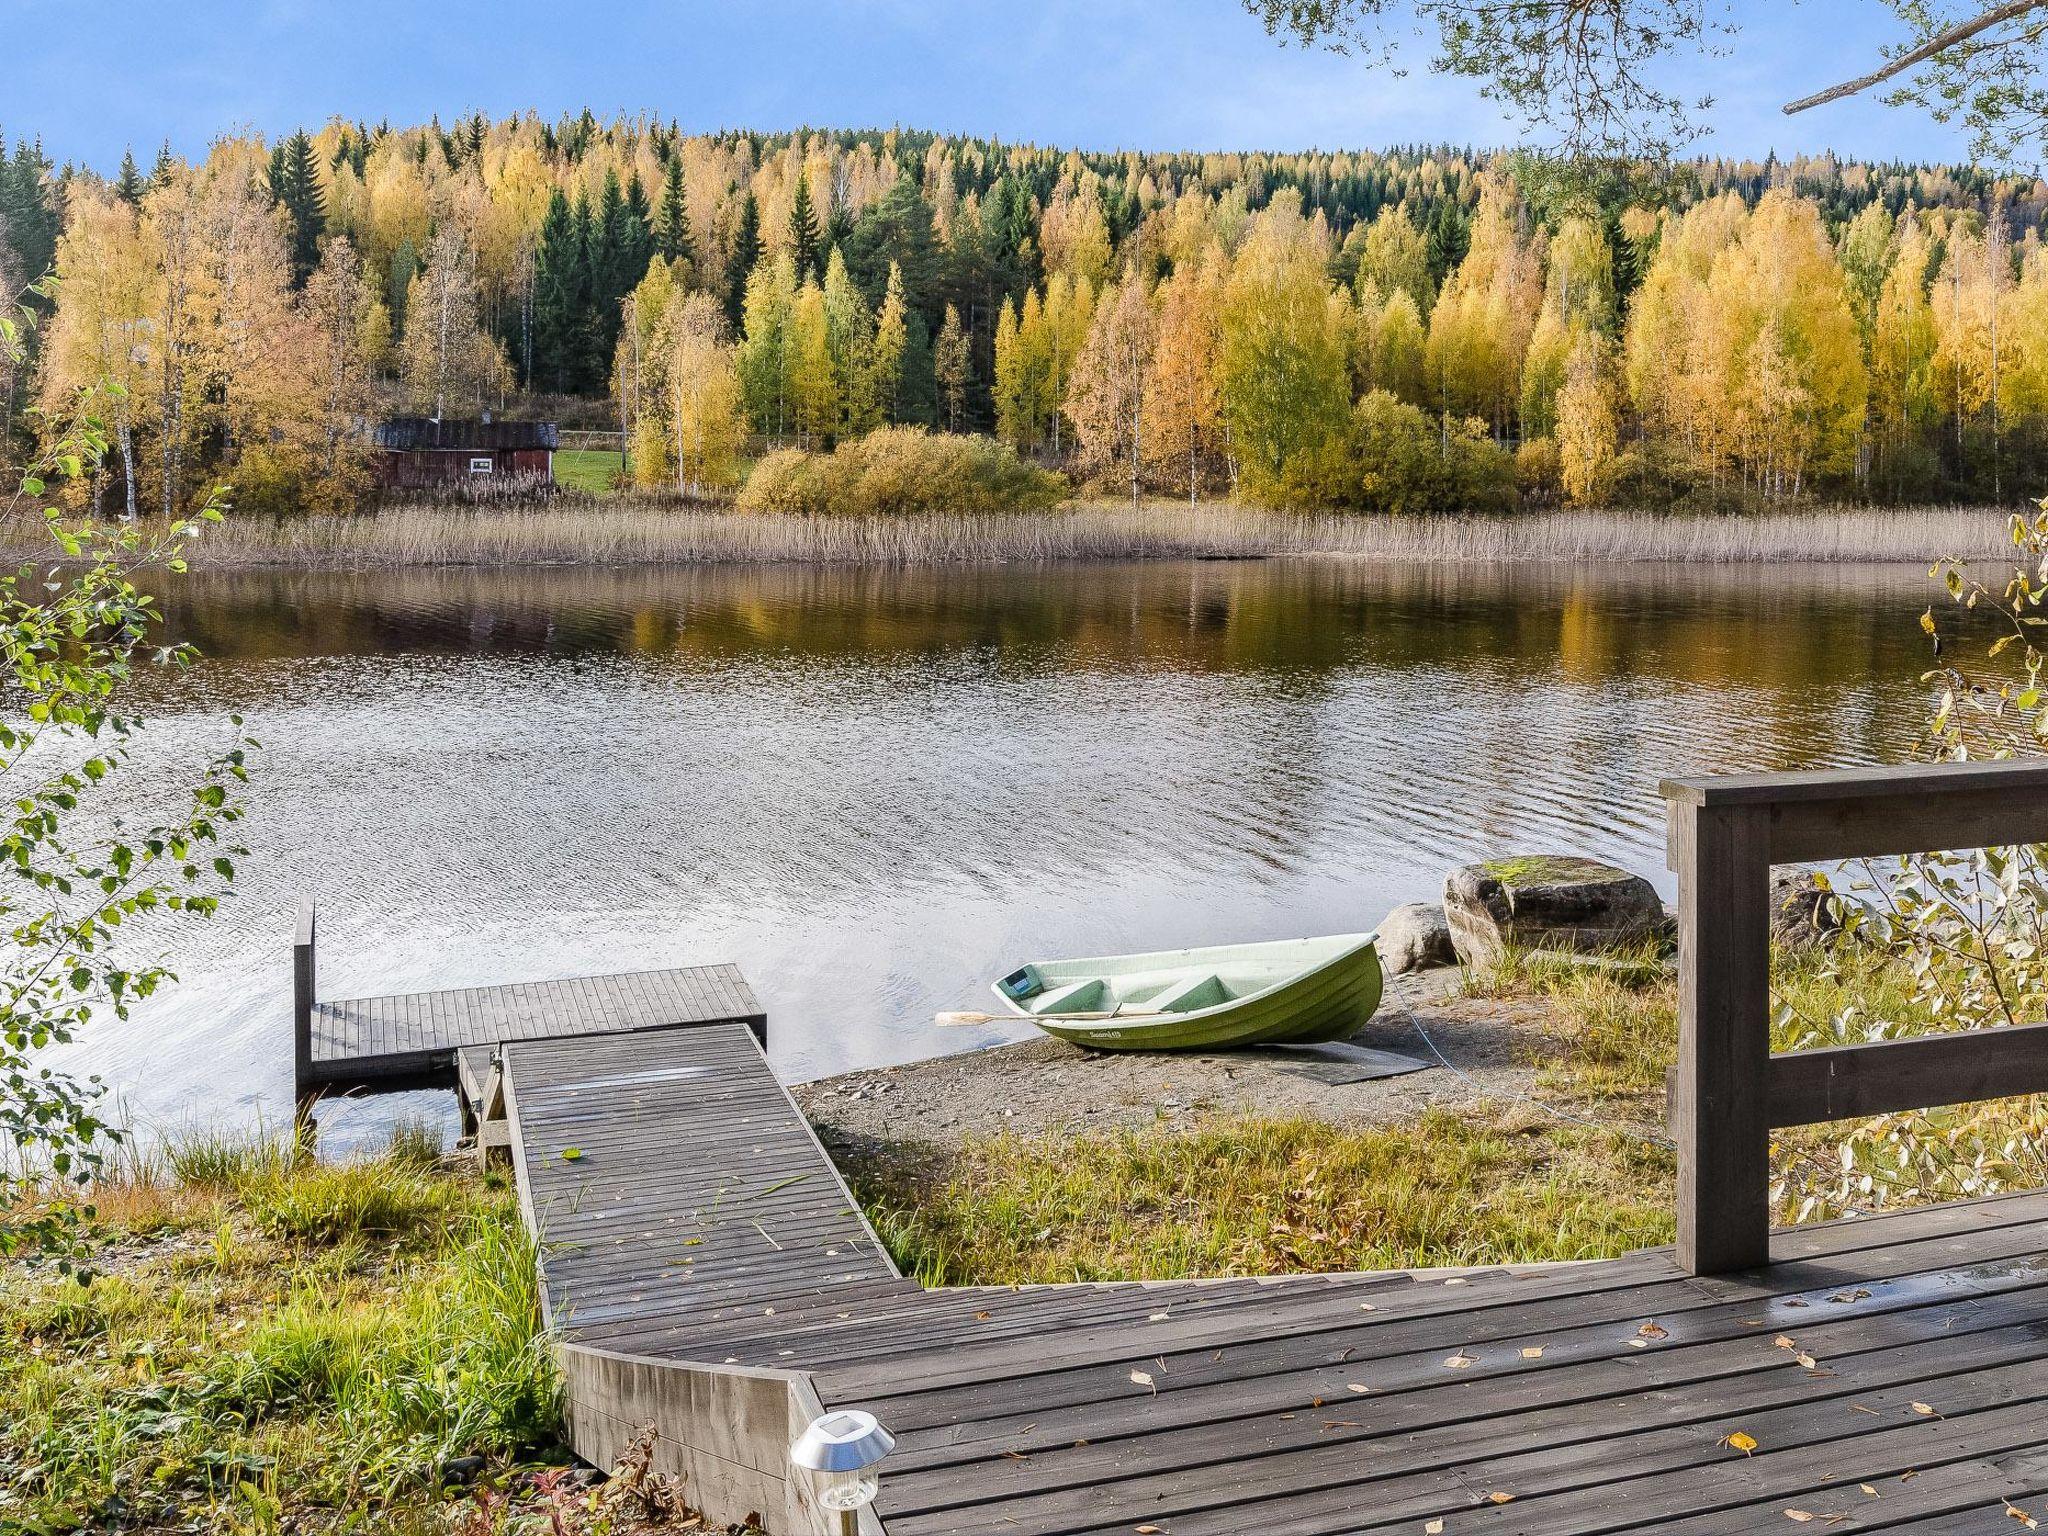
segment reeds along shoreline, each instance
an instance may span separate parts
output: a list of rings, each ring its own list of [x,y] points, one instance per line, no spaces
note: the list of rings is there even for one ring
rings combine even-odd
[[[1987,558],[2010,550],[2008,510],[1987,507],[1825,508],[1758,514],[1668,514],[1628,511],[1553,511],[1505,515],[1433,516],[1279,512],[1228,504],[1074,502],[1040,513],[826,517],[758,514],[637,499],[565,497],[545,505],[502,508],[403,503],[365,514],[275,520],[231,517],[189,546],[193,567],[367,568],[438,565],[788,563],[897,565],[1320,556],[1426,563],[1704,562],[1725,563],[1920,563],[1940,557]],[[39,524],[0,530],[0,555],[15,561],[49,556]]]

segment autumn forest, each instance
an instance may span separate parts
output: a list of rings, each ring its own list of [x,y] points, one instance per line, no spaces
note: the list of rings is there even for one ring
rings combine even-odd
[[[904,132],[686,135],[655,120],[597,121],[588,115],[402,128],[337,121],[276,143],[228,137],[195,164],[165,153],[111,177],[53,164],[28,140],[0,159],[0,287],[29,293],[37,344],[0,382],[0,459],[90,413],[105,423],[112,449],[87,494],[111,512],[172,515],[227,481],[243,507],[283,513],[347,510],[370,494],[368,426],[389,415],[538,417],[619,435],[630,480],[649,491],[773,508],[802,465],[834,452],[965,436],[1042,489],[1047,469],[1100,494],[1404,512],[1570,504],[1716,508],[1796,501],[2011,500],[2048,484],[2048,185],[1963,167],[1695,160],[1654,174],[1592,177],[1451,148],[1327,154],[1096,154]]]

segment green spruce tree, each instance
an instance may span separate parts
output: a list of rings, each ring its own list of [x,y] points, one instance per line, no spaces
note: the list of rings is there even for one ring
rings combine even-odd
[[[288,247],[294,287],[302,287],[320,260],[320,242],[326,223],[325,193],[320,183],[311,140],[300,130],[274,150],[269,169],[269,190],[273,205],[282,210],[288,222]]]
[[[696,255],[689,217],[682,164],[679,158],[671,157],[667,162],[661,199],[655,218],[653,231],[656,251],[665,261],[683,260],[695,264]]]
[[[807,174],[799,174],[788,225],[789,245],[799,284],[807,278],[822,276],[822,247],[820,227],[810,193]]]
[[[758,200],[751,190],[744,196],[735,232],[732,256],[726,275],[726,310],[730,324],[736,332],[744,323],[747,283],[763,253]]]
[[[124,151],[119,174],[114,186],[117,197],[132,206],[139,206],[148,188],[148,182],[143,176],[130,149]]]
[[[554,190],[543,219],[536,252],[534,305],[533,376],[527,383],[558,393],[570,392],[580,384],[587,282],[587,257],[578,221],[561,189]]]

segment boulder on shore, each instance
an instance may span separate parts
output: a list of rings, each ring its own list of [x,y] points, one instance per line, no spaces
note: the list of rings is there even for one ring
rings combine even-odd
[[[1378,927],[1377,950],[1385,973],[1393,975],[1457,964],[1457,956],[1444,908],[1433,903],[1413,902],[1394,907]]]
[[[1831,890],[1811,870],[1779,869],[1772,873],[1770,893],[1770,923],[1773,940],[1786,948],[1806,948],[1828,943],[1844,927],[1842,905],[1848,899]]]
[[[1661,900],[1647,880],[1616,867],[1585,858],[1556,855],[1512,856],[1460,867],[1446,875],[1443,906],[1458,960],[1473,967],[1493,964],[1509,949],[1547,949],[1595,952],[1638,944],[1664,936],[1669,926]]]

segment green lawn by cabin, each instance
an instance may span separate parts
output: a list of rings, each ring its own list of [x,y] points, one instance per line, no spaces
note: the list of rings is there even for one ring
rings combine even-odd
[[[621,470],[621,455],[613,450],[572,450],[562,449],[554,453],[554,472],[557,483],[564,489],[600,495],[612,492],[615,477]]]

